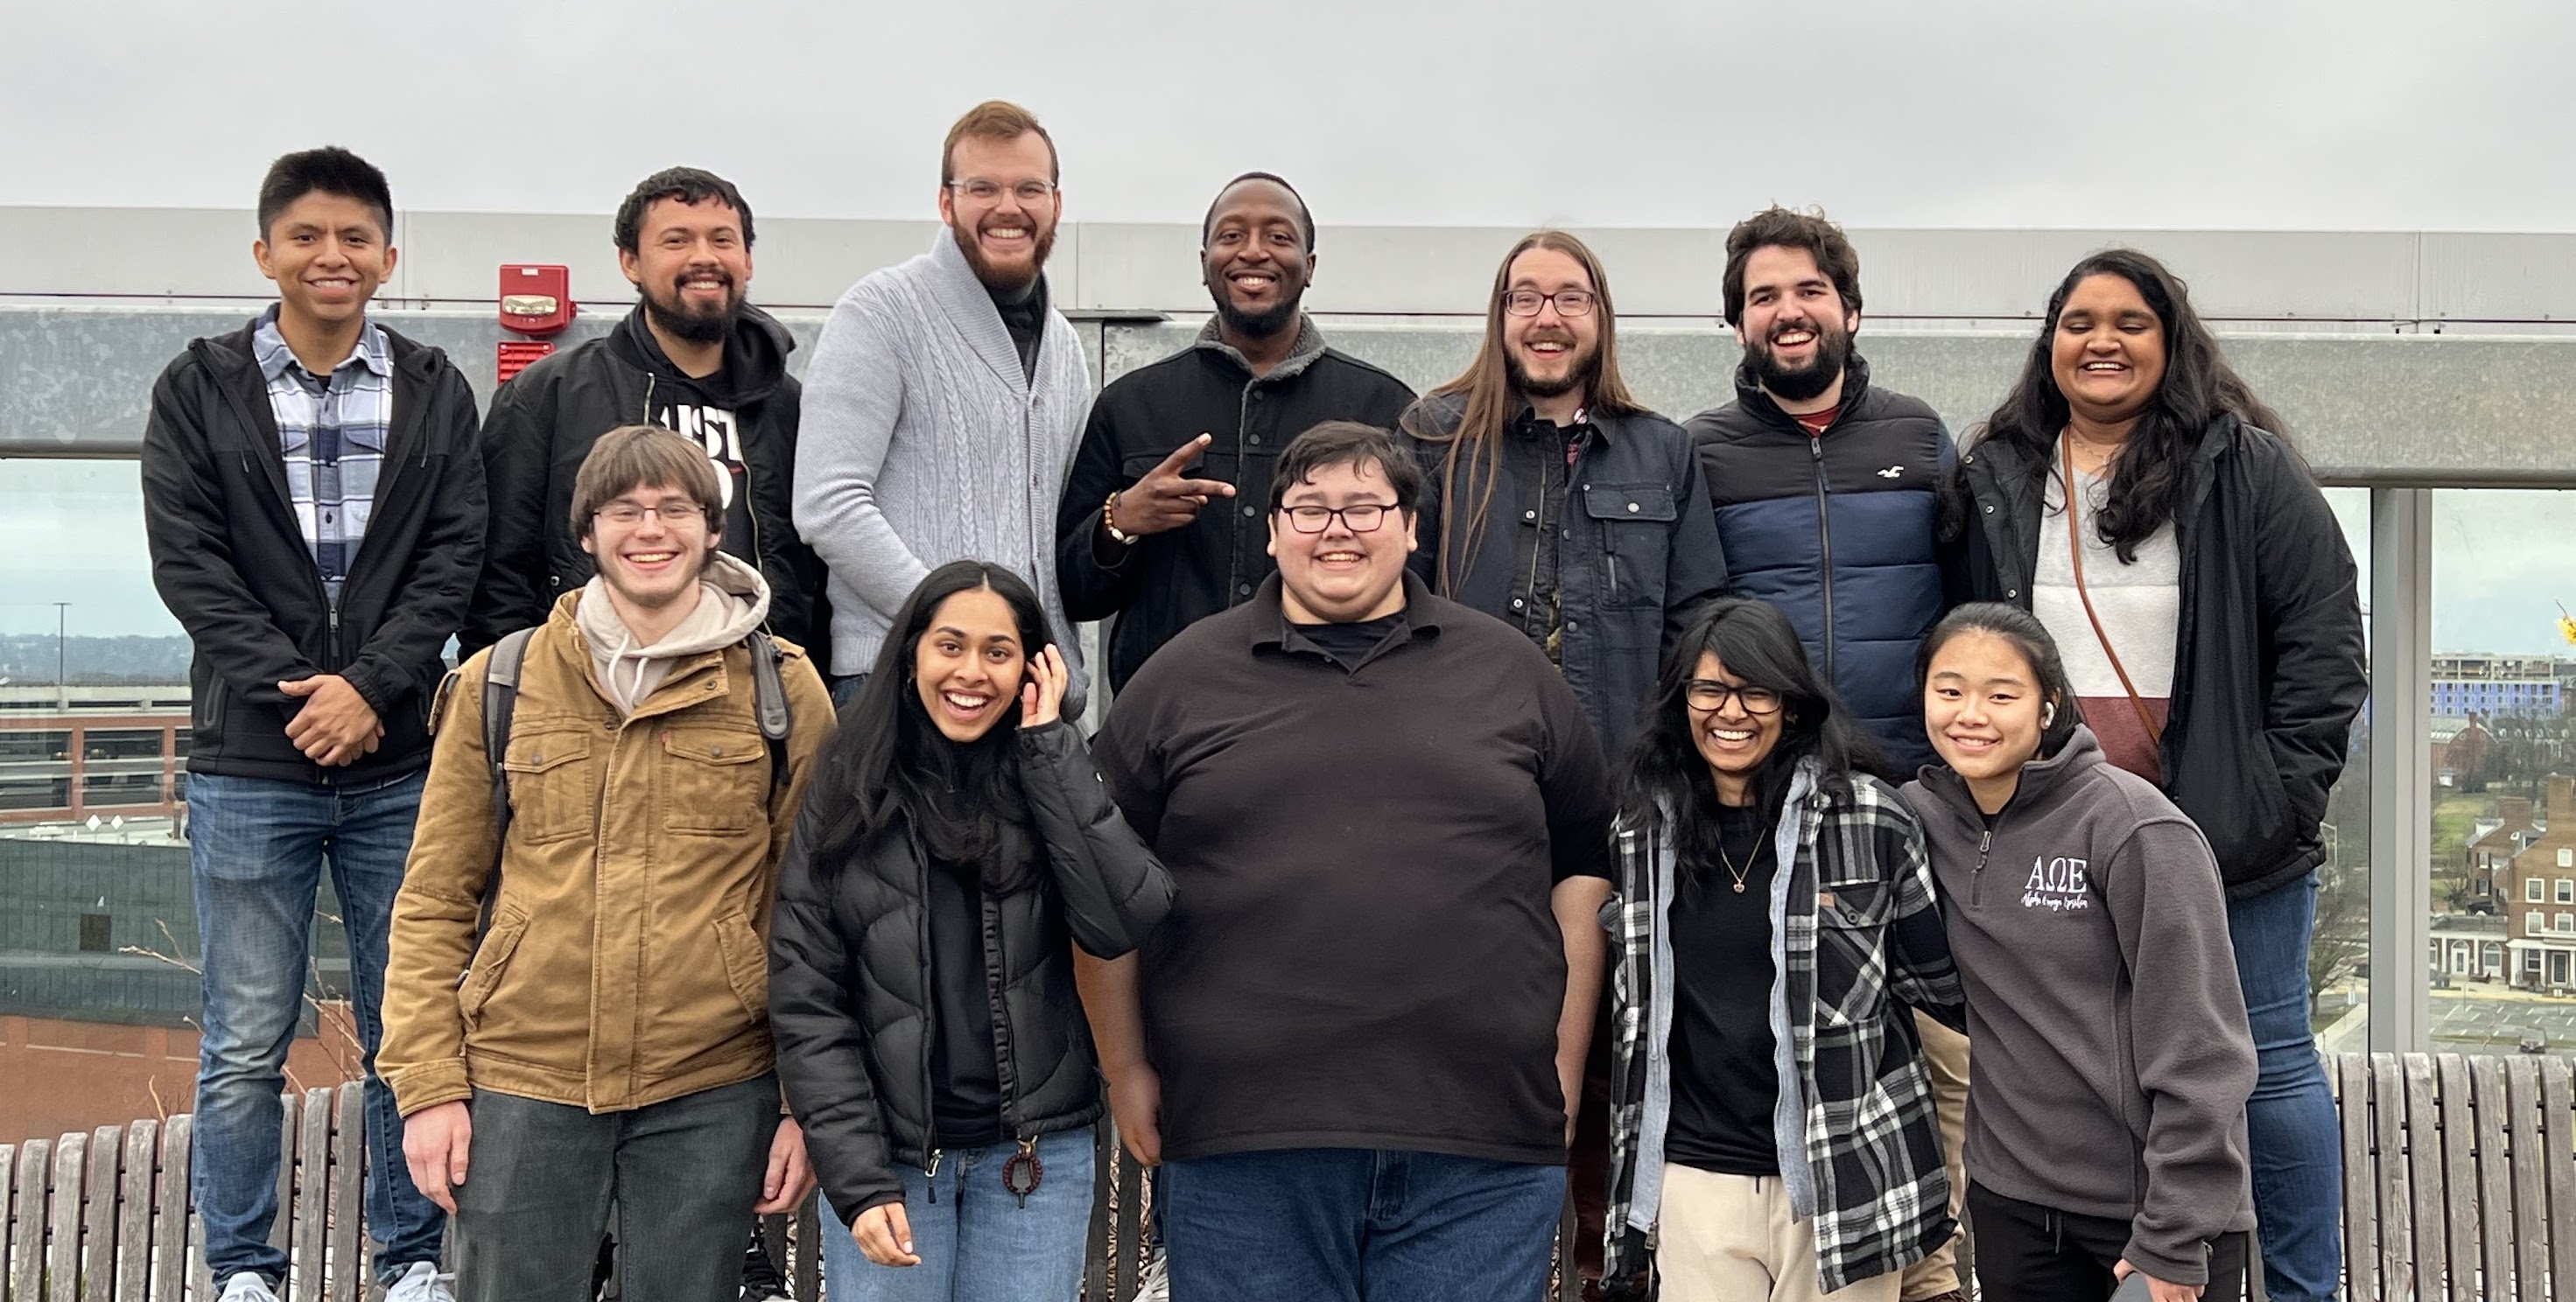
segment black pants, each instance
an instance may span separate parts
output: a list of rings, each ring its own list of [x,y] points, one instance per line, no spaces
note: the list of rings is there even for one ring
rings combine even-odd
[[[593,1270],[602,1236],[614,1222],[619,1295],[631,1302],[735,1302],[740,1292],[744,1252],[779,1116],[777,1078],[764,1076],[626,1112],[593,1115],[582,1109],[477,1089],[470,1106],[474,1124],[468,1180],[457,1189],[458,1213],[450,1225],[461,1302],[586,1302],[594,1295]]]
[[[2132,1235],[2131,1221],[2063,1212],[2000,1195],[1971,1182],[1966,1201],[1974,1234],[1975,1273],[1985,1302],[2104,1302],[2116,1287],[2113,1269]],[[2211,1242],[2208,1282],[2201,1302],[2242,1302],[2247,1261],[2247,1234],[2236,1232],[2222,1235]]]

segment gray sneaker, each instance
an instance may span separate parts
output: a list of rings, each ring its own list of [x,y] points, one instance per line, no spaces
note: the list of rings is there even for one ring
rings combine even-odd
[[[227,1278],[221,1290],[219,1302],[278,1302],[276,1291],[261,1275],[251,1271],[241,1271]]]
[[[454,1274],[438,1272],[435,1263],[424,1261],[412,1263],[405,1273],[386,1288],[385,1302],[456,1302],[453,1290]],[[223,1302],[234,1302],[228,1296]]]

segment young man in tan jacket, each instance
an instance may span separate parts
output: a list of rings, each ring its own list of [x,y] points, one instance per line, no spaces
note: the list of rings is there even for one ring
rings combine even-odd
[[[721,491],[703,451],[678,435],[637,425],[602,435],[579,469],[573,523],[599,572],[582,590],[565,595],[525,645],[502,758],[509,818],[498,819],[485,722],[487,649],[452,674],[435,710],[435,750],[404,884],[394,907],[380,1067],[406,1120],[404,1151],[414,1183],[452,1214],[460,1299],[588,1299],[596,1247],[615,1219],[618,1271],[627,1297],[732,1302],[753,1214],[788,1210],[811,1188],[800,1130],[782,1115],[766,1013],[767,934],[778,863],[833,714],[820,678],[800,647],[756,638],[770,598],[760,573],[720,551]],[[775,666],[789,717],[783,740],[764,734],[756,678]]]

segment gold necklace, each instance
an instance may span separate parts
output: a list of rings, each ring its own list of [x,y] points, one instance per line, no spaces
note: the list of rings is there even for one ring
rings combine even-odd
[[[1767,821],[1757,834],[1754,850],[1743,868],[1739,870],[1725,848],[1722,832],[1719,838],[1717,848],[1722,864],[1731,878],[1733,893],[1746,893],[1748,874],[1754,866],[1758,865],[1761,841],[1770,833],[1770,825]]]

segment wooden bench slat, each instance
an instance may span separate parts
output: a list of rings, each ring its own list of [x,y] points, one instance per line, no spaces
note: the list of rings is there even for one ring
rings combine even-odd
[[[97,1127],[89,1137],[81,1214],[81,1261],[79,1295],[83,1302],[115,1302],[117,1231],[117,1202],[121,1184],[121,1162],[124,1138],[122,1126]]]
[[[1143,1227],[1146,1222],[1143,1211],[1148,1177],[1143,1167],[1126,1153],[1122,1143],[1115,1163],[1118,1179],[1118,1190],[1111,1246],[1116,1255],[1110,1285],[1114,1299],[1132,1299],[1137,1295],[1144,1260]]]
[[[2399,1282],[2413,1280],[2413,1189],[2404,1158],[2404,1089],[2401,1064],[2395,1055],[2375,1055],[2370,1064],[2372,1133],[2377,1160],[2379,1271],[2384,1288],[2391,1296],[2412,1298],[2412,1290]]]
[[[2488,1302],[2516,1302],[2513,1281],[2512,1195],[2506,1130],[2509,1107],[2502,1059],[2487,1054],[2467,1059],[2474,1110],[2473,1127],[2478,1170],[2482,1285],[2480,1295]]]
[[[791,1294],[801,1302],[817,1302],[821,1294],[821,1257],[826,1235],[843,1232],[824,1209],[823,1202],[818,1192],[808,1195],[796,1211],[788,1244],[791,1266],[789,1275]]]
[[[2545,1174],[2535,1157],[2541,1150],[2538,1064],[2528,1057],[2519,1057],[2505,1060],[2507,1138],[2514,1207],[2513,1224],[2516,1252],[2516,1285],[2519,1296],[2527,1302],[2542,1302],[2546,1268],[2547,1217]]]
[[[144,1302],[150,1295],[152,1252],[152,1227],[160,1123],[153,1119],[137,1119],[125,1128],[122,1174],[118,1199],[117,1258],[113,1296],[121,1302]]]
[[[1094,1127],[1094,1196],[1087,1232],[1086,1262],[1081,1296],[1085,1302],[1112,1302],[1108,1289],[1108,1222],[1119,1150],[1113,1123],[1105,1113]]]
[[[2557,1295],[2562,1299],[2576,1293],[2576,1096],[2576,1086],[2571,1086],[2571,1064],[2565,1057],[2549,1057],[2540,1062],[2542,1129],[2551,1214],[2544,1219],[2550,1228],[2549,1258]]]
[[[19,1148],[16,1190],[19,1224],[9,1296],[16,1299],[38,1299],[44,1277],[53,1165],[53,1141],[32,1138]]]
[[[2405,1089],[2406,1164],[2414,1208],[2425,1209],[2414,1216],[2410,1247],[2417,1294],[2429,1302],[2440,1302],[2447,1265],[2446,1218],[2438,1211],[2448,1205],[2448,1182],[2443,1156],[2439,1106],[2435,1094],[2435,1065],[2429,1054],[2409,1052],[2399,1056],[2398,1063]]]
[[[2465,1056],[2457,1052],[2434,1055],[2442,1165],[2452,1207],[2444,1222],[2448,1291],[2440,1295],[2452,1302],[2479,1302],[2476,1283],[2480,1264],[2476,1208],[2478,1192],[2474,1126],[2474,1097]]]
[[[0,1144],[0,1293],[8,1290],[14,1277],[14,1249],[19,1240],[17,1198],[17,1143]]]
[[[363,1082],[340,1085],[335,1095],[327,1204],[329,1219],[327,1259],[330,1266],[328,1296],[332,1302],[365,1302],[372,1277],[364,1228],[364,1184],[370,1153],[366,1137]],[[393,1179],[408,1183],[408,1171],[394,1172]]]
[[[2344,1256],[2350,1296],[2357,1302],[2375,1302],[2379,1298],[2376,1227],[2377,1195],[2370,1120],[2370,1067],[2367,1053],[2344,1053],[2336,1055],[2329,1070],[2338,1104],[2344,1181]]]
[[[325,1258],[328,1223],[328,1178],[331,1125],[335,1114],[332,1089],[318,1088],[304,1092],[299,1109],[299,1143],[281,1156],[282,1164],[292,1167],[289,1284],[280,1294],[294,1302],[321,1302],[328,1263]],[[280,1219],[289,1217],[289,1205],[281,1202]]]
[[[181,1302],[192,1253],[190,1168],[191,1115],[182,1114],[171,1117],[162,1128],[159,1159],[156,1169],[157,1194],[152,1241],[153,1273],[152,1302]],[[198,1295],[210,1299],[211,1291]]]
[[[41,1295],[32,1290],[24,1296],[41,1297],[47,1302],[78,1302],[80,1227],[88,1135],[67,1132],[56,1141],[51,1191],[47,1213],[48,1237],[45,1255],[46,1284]]]
[[[269,1237],[270,1244],[282,1253],[292,1254],[292,1221],[294,1164],[293,1157],[300,1145],[301,1097],[291,1090],[282,1095],[279,1141],[280,1157],[275,1195],[276,1210]],[[286,1290],[281,1286],[281,1296]]]

